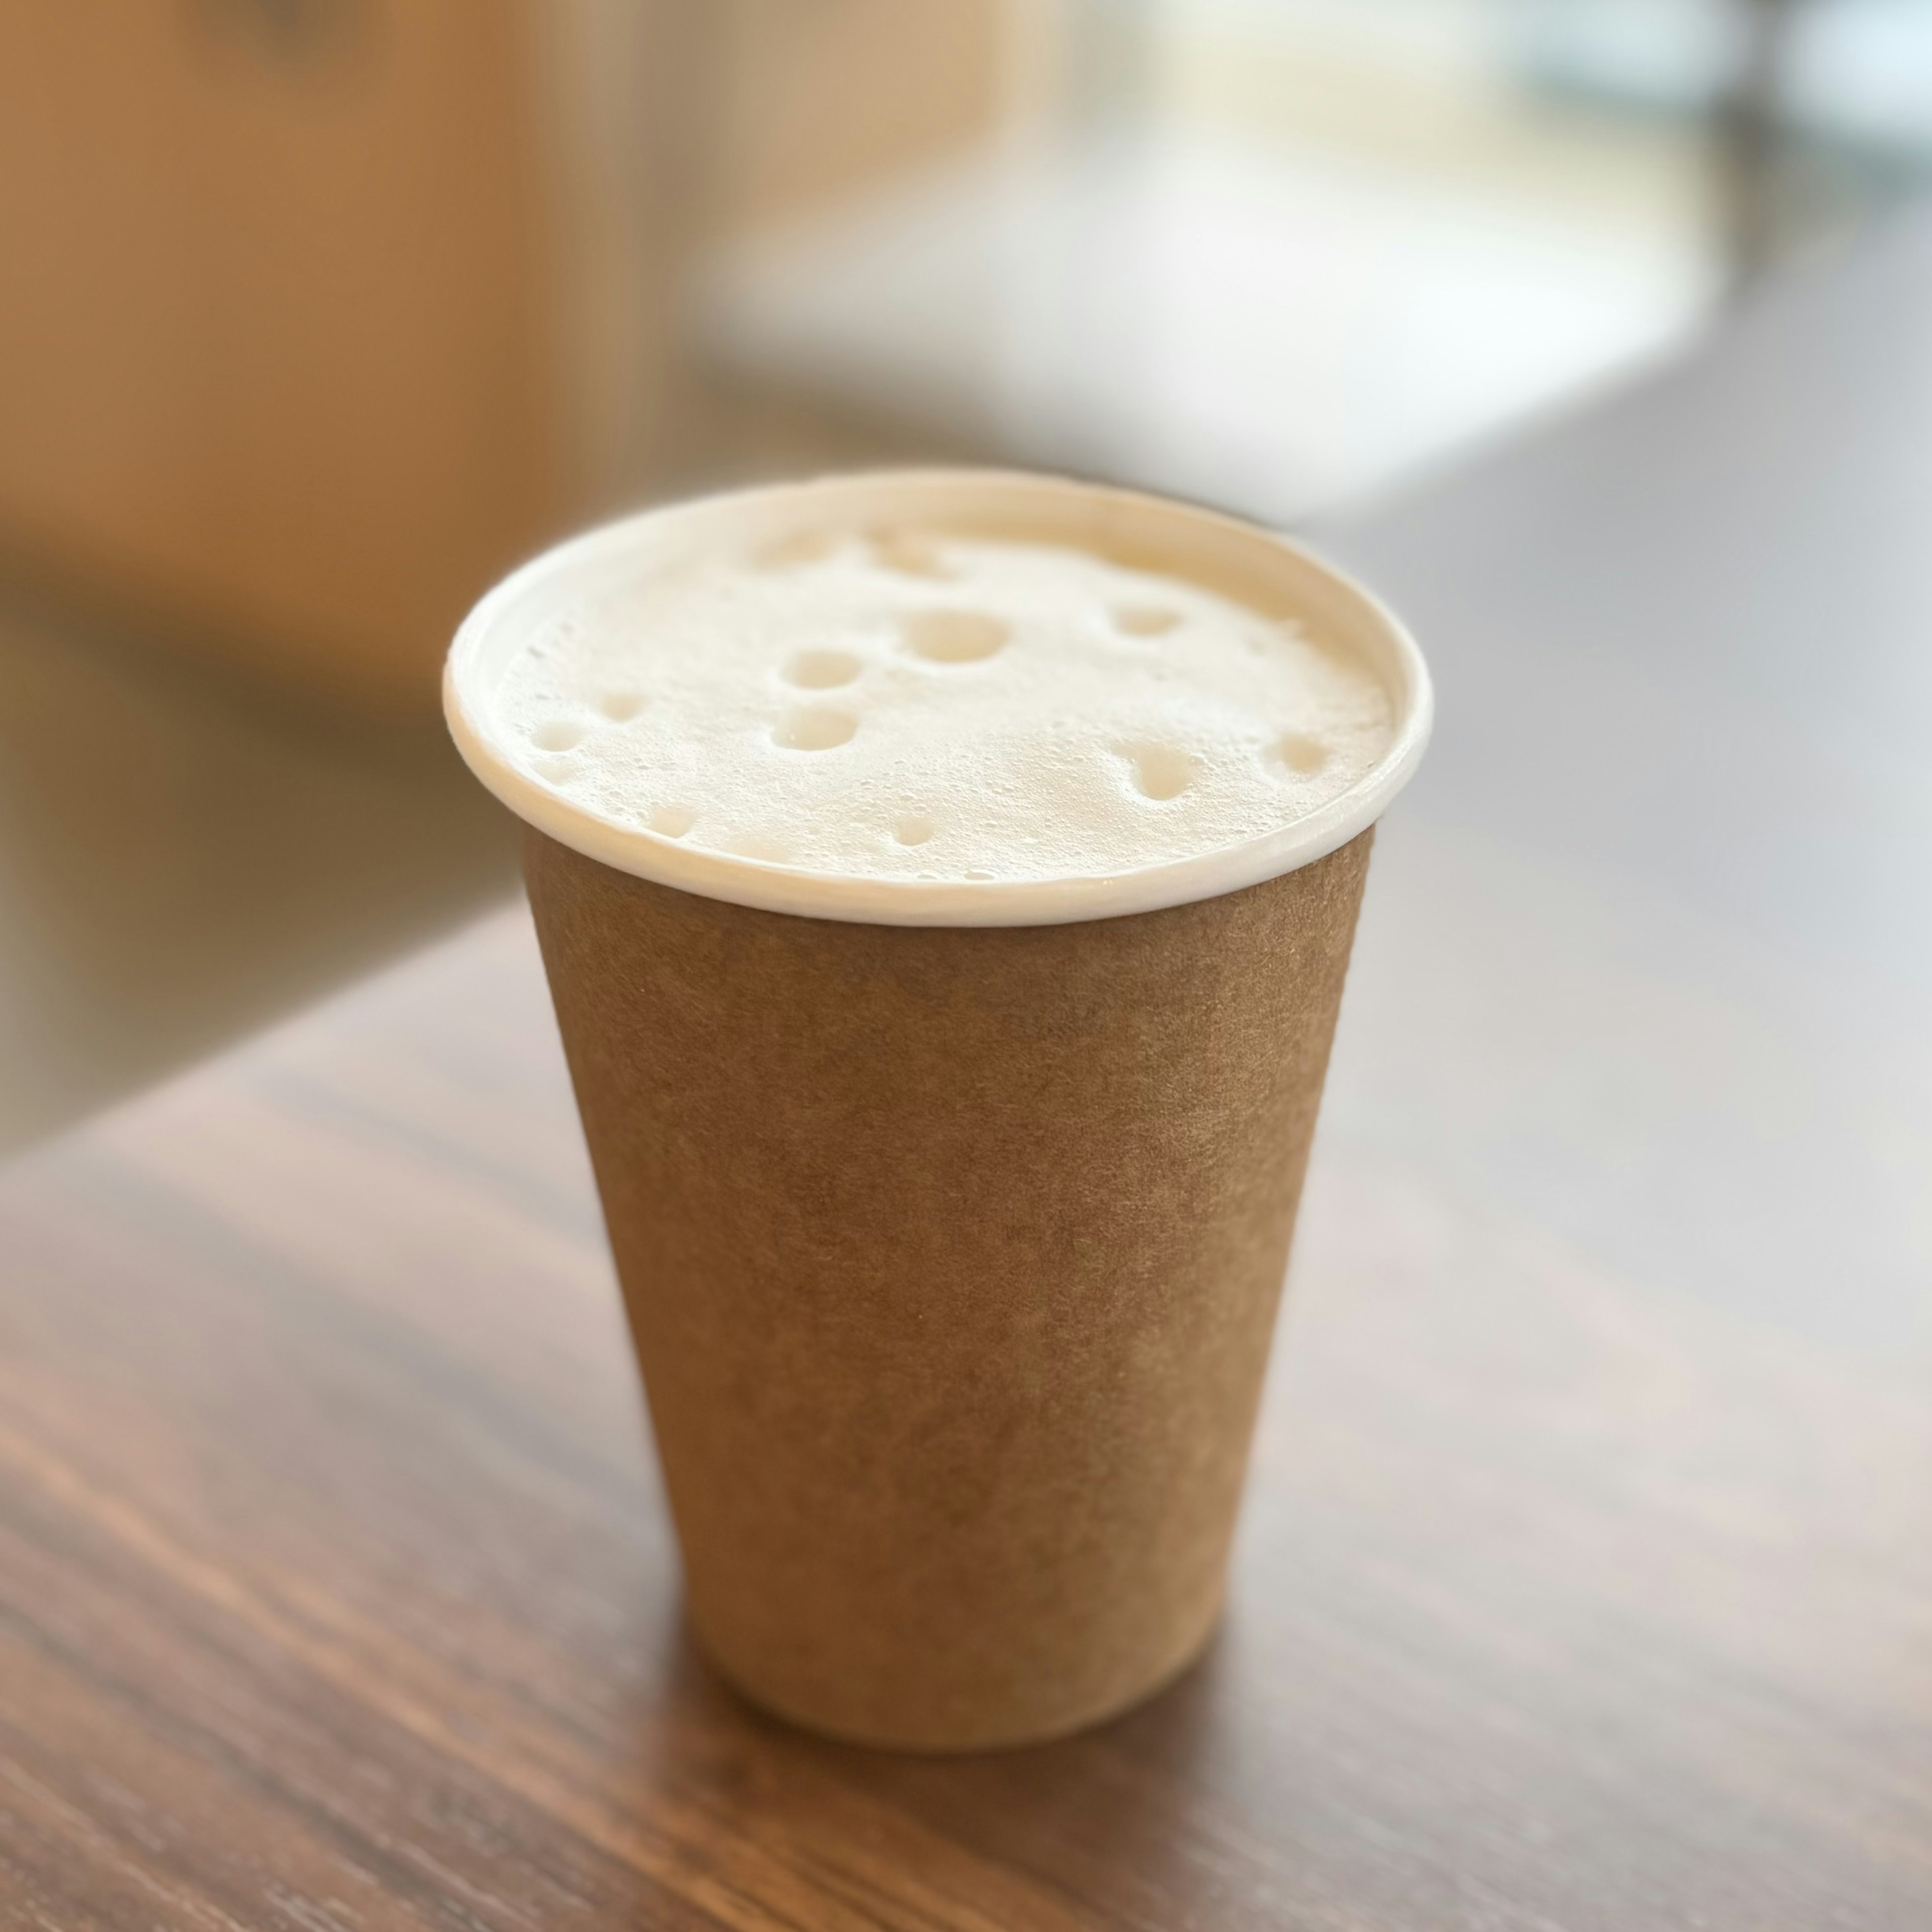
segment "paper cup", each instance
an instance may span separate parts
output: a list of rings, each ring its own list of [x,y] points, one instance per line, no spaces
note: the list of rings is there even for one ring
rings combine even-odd
[[[530,891],[683,1550],[689,1617],[706,1653],[752,1700],[810,1728],[866,1742],[936,1750],[1012,1744],[1071,1731],[1130,1706],[1186,1666],[1215,1623],[1261,1383],[1376,818],[1419,759],[1430,724],[1426,673],[1401,628],[1365,593],[1277,537],[1184,506],[1051,479],[979,472],[913,472],[786,485],[656,512],[561,547],[492,592],[458,634],[446,686],[452,730],[478,776],[526,820]],[[614,830],[524,776],[488,734],[493,682],[532,622],[600,572],[725,531],[740,540],[883,521],[1082,544],[1298,615],[1361,654],[1387,683],[1399,725],[1382,764],[1333,807],[1252,845],[1046,894],[998,882],[834,881]]]

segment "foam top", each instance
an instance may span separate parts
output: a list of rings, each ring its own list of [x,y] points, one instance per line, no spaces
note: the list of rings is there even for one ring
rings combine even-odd
[[[1322,850],[1353,835],[1335,808],[1363,789],[1413,719],[1414,694],[1321,608],[1249,598],[1175,570],[1118,528],[1106,544],[1070,543],[1053,520],[946,515],[908,479],[870,478],[880,515],[826,516],[838,480],[789,492],[820,514],[790,519],[728,511],[788,494],[763,491],[633,520],[538,560],[546,595],[481,607],[452,656],[451,721],[472,765],[523,815],[606,862],[703,892],[777,910],[908,923],[1036,923],[1163,904],[1228,889],[1230,856],[1289,850],[1296,828],[1316,826]],[[979,490],[1040,488],[1045,479],[980,478]],[[1171,520],[1202,514],[1129,498]]]

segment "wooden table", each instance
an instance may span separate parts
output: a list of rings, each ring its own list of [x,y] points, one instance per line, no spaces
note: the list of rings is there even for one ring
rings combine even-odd
[[[1932,1064],[1925,1036],[1932,785],[1922,762],[1932,688],[1932,248],[1922,231],[1772,303],[1684,371],[1341,540],[1409,606],[1443,673],[1443,741],[1380,844],[1223,1634],[1201,1669],[1113,1726],[1030,1754],[921,1762],[823,1745],[746,1711],[694,1660],[597,1217],[526,920],[514,909],[10,1171],[0,1201],[0,1927],[44,1932],[387,1932],[387,1928],[1910,1928],[1932,1924]]]

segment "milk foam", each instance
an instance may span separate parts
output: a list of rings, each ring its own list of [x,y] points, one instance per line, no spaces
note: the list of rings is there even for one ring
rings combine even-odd
[[[1107,878],[1198,857],[1288,828],[1358,784],[1387,752],[1396,726],[1390,696],[1371,668],[1308,622],[1263,615],[1208,588],[1061,546],[906,530],[802,538],[757,550],[718,545],[562,601],[523,639],[483,699],[479,723],[498,755],[543,789],[626,836],[844,880],[1023,882]]]

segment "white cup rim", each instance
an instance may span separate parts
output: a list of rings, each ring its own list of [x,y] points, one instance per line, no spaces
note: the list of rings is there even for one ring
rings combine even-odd
[[[518,818],[565,845],[616,869],[709,898],[774,912],[860,923],[950,927],[1040,926],[1143,913],[1220,896],[1299,868],[1340,848],[1377,820],[1420,765],[1432,724],[1432,691],[1424,657],[1400,621],[1369,590],[1300,544],[1262,526],[1180,501],[1053,476],[990,469],[920,469],[847,473],[737,490],[652,508],[595,528],[556,545],[518,568],[483,597],[458,628],[445,664],[443,709],[456,747],[478,779]],[[892,520],[1020,519],[1043,541],[1149,544],[1184,563],[1190,556],[1271,585],[1297,608],[1310,606],[1372,662],[1396,706],[1396,724],[1384,753],[1354,786],[1284,828],[1182,860],[1110,874],[1016,880],[940,880],[831,875],[710,850],[601,818],[524,772],[494,742],[485,722],[492,679],[517,640],[586,580],[639,554],[663,553],[683,533],[708,524],[746,524],[760,534]]]

